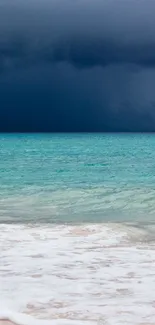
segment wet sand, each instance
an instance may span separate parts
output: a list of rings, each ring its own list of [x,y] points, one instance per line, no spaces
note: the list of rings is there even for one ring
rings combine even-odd
[[[6,320],[0,320],[0,325],[16,325],[16,324]]]

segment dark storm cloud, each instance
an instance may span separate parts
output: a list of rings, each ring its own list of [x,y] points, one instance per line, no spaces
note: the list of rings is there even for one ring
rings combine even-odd
[[[155,65],[155,1],[146,0],[123,0],[85,1],[47,1],[35,2],[34,0],[25,4],[23,1],[19,2],[17,0],[13,2],[7,1],[1,4],[0,19],[0,62],[1,70],[16,65],[31,63],[38,61],[48,61],[52,62],[66,61],[78,67],[105,66],[111,64],[130,63],[144,66]]]
[[[39,46],[33,47],[30,42],[24,39],[11,39],[7,44],[0,44],[0,65],[2,71],[11,67],[20,65],[23,66],[27,64],[33,64],[39,62],[49,62],[53,63],[58,62],[68,62],[78,68],[87,68],[95,66],[100,66],[104,67],[111,64],[133,64],[141,66],[155,66],[155,44],[152,40],[152,44],[133,44],[125,45],[118,42],[104,39],[101,35],[100,39],[97,37],[93,38],[84,36],[75,37],[77,36],[71,36],[71,37],[63,39],[43,45],[39,43]]]
[[[43,0],[13,0],[1,0],[0,5],[0,131],[17,131],[155,131],[155,94],[154,90],[155,76],[155,2],[150,0]]]

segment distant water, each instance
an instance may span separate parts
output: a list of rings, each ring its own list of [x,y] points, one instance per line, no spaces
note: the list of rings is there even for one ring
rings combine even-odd
[[[155,222],[155,135],[132,134],[128,135],[118,134],[92,134],[68,135],[63,134],[59,135],[38,135],[0,135],[0,222],[42,222],[67,223],[117,221],[151,221]]]
[[[0,135],[0,321],[5,318],[19,325],[138,325],[155,323],[155,216],[155,134],[102,134],[20,135]]]

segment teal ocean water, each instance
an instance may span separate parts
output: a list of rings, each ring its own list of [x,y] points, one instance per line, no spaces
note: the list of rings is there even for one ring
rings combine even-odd
[[[0,134],[0,222],[50,222],[67,223],[117,221],[139,221],[146,222],[155,220],[155,134],[149,134],[68,134],[59,134],[57,135],[47,134],[21,135],[23,134],[7,135]]]
[[[0,135],[0,324],[5,324],[4,319],[16,325],[126,325],[155,324],[154,302],[155,280],[155,135],[139,134],[74,134],[20,135]]]

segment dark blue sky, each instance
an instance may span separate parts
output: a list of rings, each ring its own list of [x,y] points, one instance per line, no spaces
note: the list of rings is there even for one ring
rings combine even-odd
[[[58,132],[71,131],[155,131],[155,2],[151,0],[42,0],[1,0],[0,5],[0,131],[45,131]]]

